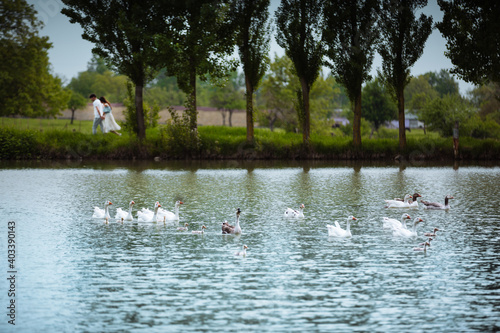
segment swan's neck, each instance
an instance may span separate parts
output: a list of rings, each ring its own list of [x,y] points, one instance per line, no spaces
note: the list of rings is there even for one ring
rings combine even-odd
[[[350,232],[350,219],[347,220],[346,231],[349,232]]]
[[[129,212],[128,210],[129,215],[132,215],[132,205],[129,205]]]
[[[174,211],[176,219],[179,219],[179,205],[175,205],[175,207]]]
[[[159,208],[160,207],[155,207],[153,218],[153,220],[154,222],[157,218],[157,212]]]

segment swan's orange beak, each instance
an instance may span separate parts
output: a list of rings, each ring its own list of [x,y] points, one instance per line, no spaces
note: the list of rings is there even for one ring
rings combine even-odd
[[[133,201],[131,201],[131,204],[135,204],[135,202]]]
[[[418,221],[420,222],[424,222],[423,221],[420,217]]]
[[[179,204],[183,204],[182,200],[181,202],[180,200]]]
[[[411,219],[411,218],[408,214],[407,219]]]
[[[109,202],[109,205],[112,205],[112,202]]]
[[[353,217],[352,220],[357,220],[357,218]]]

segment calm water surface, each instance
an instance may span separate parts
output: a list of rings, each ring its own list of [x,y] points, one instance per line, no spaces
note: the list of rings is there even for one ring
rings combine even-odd
[[[432,330],[437,332],[496,331],[500,329],[500,220],[499,201],[500,168],[496,166],[450,166],[416,167],[322,164],[269,164],[228,162],[224,163],[88,164],[4,164],[0,166],[0,198],[2,270],[0,332],[55,332],[278,331],[369,331],[392,332]],[[179,223],[110,222],[92,218],[93,206],[102,206],[107,199],[113,202],[110,211],[113,218],[118,207],[126,209],[130,200],[135,200],[134,214],[141,207],[152,208],[156,200],[172,211],[175,200],[182,200]],[[17,263],[16,327],[7,324],[7,221],[16,221]],[[386,209],[382,200],[415,192],[421,193],[424,199],[443,202],[446,194],[455,195],[450,211]],[[425,220],[418,228],[419,237],[407,239],[397,238],[382,228],[382,216],[398,218],[405,212]],[[359,218],[351,227],[352,239],[328,238],[326,225],[337,220],[344,227],[348,214]],[[221,222],[234,220],[237,207],[242,210],[241,220],[242,236],[221,235]],[[412,251],[426,237],[420,236],[434,227],[446,230],[436,237],[426,254]],[[305,203],[305,218],[297,221],[284,219],[283,213],[287,207],[296,208]],[[205,235],[177,232],[176,227],[187,222],[193,230],[207,225]],[[244,243],[249,247],[247,258],[233,255]]]

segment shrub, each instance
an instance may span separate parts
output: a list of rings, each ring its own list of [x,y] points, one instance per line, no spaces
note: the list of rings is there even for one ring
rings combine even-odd
[[[174,157],[186,157],[186,154],[198,154],[200,150],[200,140],[198,131],[191,129],[190,122],[190,118],[185,112],[180,117],[173,108],[169,107],[168,111],[171,117],[165,126],[161,128],[161,140],[168,154]]]
[[[33,130],[20,130],[8,128],[0,128],[0,159],[30,159],[36,157],[35,153],[37,152],[37,132]]]

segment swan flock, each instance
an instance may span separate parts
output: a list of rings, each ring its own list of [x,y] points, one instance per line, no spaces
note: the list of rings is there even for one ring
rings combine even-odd
[[[149,208],[141,208],[136,214],[138,222],[175,222],[180,222],[179,209],[183,202],[179,200],[175,202],[173,212],[169,211],[162,207],[159,201],[156,201],[151,211]],[[406,221],[412,219],[408,213],[403,213],[399,220],[394,218],[386,217],[382,217],[382,227],[391,231],[394,237],[402,237],[406,238],[417,237],[417,225],[424,220],[419,217],[415,217],[409,230]],[[345,230],[341,227],[338,221],[326,225],[329,237],[348,238],[352,237],[351,227],[351,223],[359,220],[352,215],[346,218]],[[413,195],[407,194],[402,199],[396,198],[388,200],[384,200],[385,204],[385,208],[418,208],[419,204],[416,199],[422,196],[418,193],[414,193]],[[222,234],[237,235],[242,235],[242,230],[240,220],[241,210],[237,207],[235,217],[235,224],[231,225],[226,220],[222,223],[221,228]],[[455,198],[450,195],[445,195],[444,203],[421,200],[420,202],[424,209],[435,210],[450,210],[450,205],[449,200]],[[134,219],[132,211],[136,201],[130,201],[127,210],[120,208],[116,208],[115,218],[117,222],[133,221]],[[110,219],[109,206],[113,205],[111,201],[107,200],[104,204],[103,208],[95,206],[92,218],[104,219],[107,224]],[[300,204],[298,209],[286,208],[284,213],[284,217],[294,219],[301,219],[305,218],[304,212],[305,204]],[[427,232],[422,235],[429,237],[427,241],[418,245],[422,246],[414,248],[414,251],[426,252],[432,240],[441,229],[435,227],[431,232]],[[247,245],[243,245],[239,251],[235,252],[235,256],[246,256]],[[207,226],[201,225],[199,230],[191,230],[191,234],[199,234],[203,235]],[[188,231],[189,223],[184,223],[182,227],[177,227],[177,231]]]

